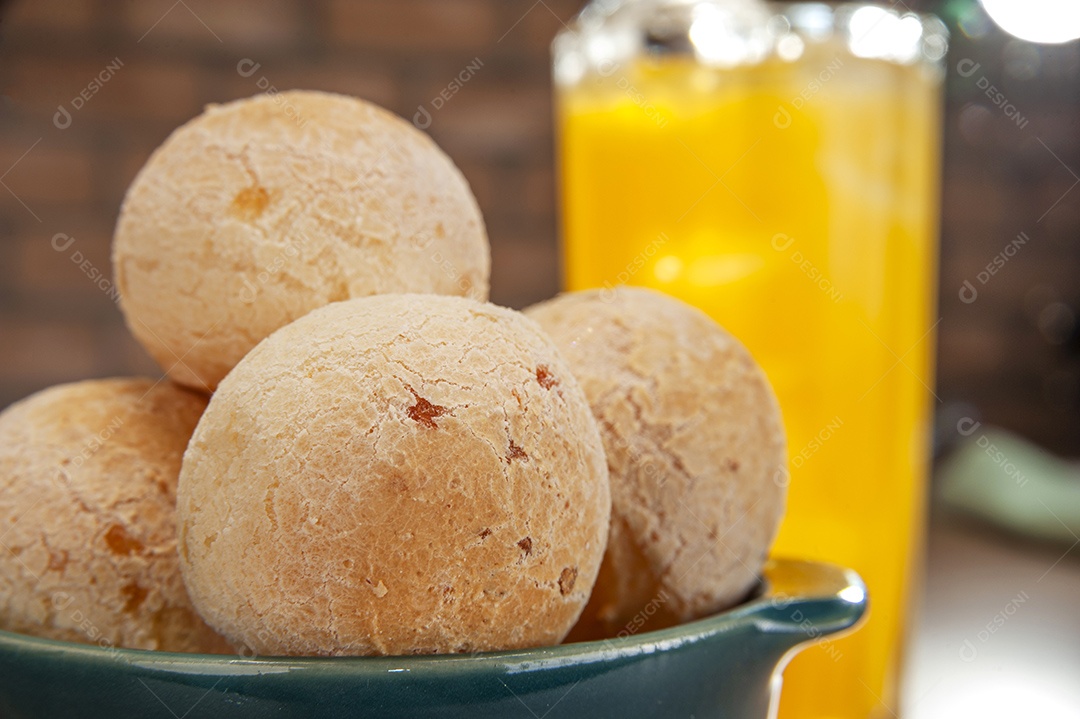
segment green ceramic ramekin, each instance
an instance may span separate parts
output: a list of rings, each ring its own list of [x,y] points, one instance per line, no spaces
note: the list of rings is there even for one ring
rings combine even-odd
[[[474,655],[355,658],[246,658],[162,653],[71,644],[0,632],[0,717],[7,719],[200,719],[264,719],[269,718],[326,719],[381,717],[607,719],[651,717],[767,719],[778,669],[799,646],[853,627],[868,607],[864,585],[855,573],[825,564],[780,560],[768,564],[758,594],[742,605],[708,618],[668,629],[604,641]]]

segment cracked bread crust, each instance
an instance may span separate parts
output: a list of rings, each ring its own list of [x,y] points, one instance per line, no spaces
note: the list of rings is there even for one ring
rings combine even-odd
[[[754,587],[783,513],[787,491],[783,471],[786,461],[785,438],[778,404],[762,370],[739,342],[699,310],[652,290],[623,288],[565,294],[525,310],[554,340],[587,395],[601,432],[609,465],[613,507],[609,545],[591,601],[569,639],[582,640],[655,628],[701,617],[739,602]]]
[[[228,653],[229,645],[202,622],[190,604],[181,578],[176,551],[175,492],[183,450],[207,402],[202,395],[148,379],[91,380],[49,388],[9,407],[0,416],[0,628],[65,641],[161,651]]]
[[[175,131],[153,154],[132,183],[124,200],[114,240],[113,265],[122,308],[132,333],[177,383],[210,391],[241,357],[272,331],[327,303],[378,293],[421,292],[488,298],[489,248],[482,218],[465,178],[429,137],[386,110],[355,98],[319,92],[290,91],[213,106]]]
[[[238,644],[265,655],[340,655],[445,653],[520,648],[558,643],[576,621],[589,596],[606,544],[611,503],[601,439],[584,395],[551,342],[534,323],[517,312],[462,298],[427,295],[381,295],[328,305],[275,332],[243,359],[221,384],[197,428],[184,459],[179,492],[181,561],[192,600],[209,623]]]

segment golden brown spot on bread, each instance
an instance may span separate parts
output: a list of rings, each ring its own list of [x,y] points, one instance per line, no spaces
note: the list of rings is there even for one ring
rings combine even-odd
[[[112,552],[117,555],[126,556],[142,551],[144,547],[142,543],[130,536],[122,526],[114,523],[109,528],[106,532],[104,538],[106,543]]]
[[[558,580],[560,594],[564,596],[570,593],[573,589],[577,577],[578,571],[576,567],[565,567],[562,571]]]
[[[137,611],[143,603],[148,595],[148,589],[142,587],[136,582],[132,582],[121,588],[121,594],[127,599],[123,609],[126,613],[133,613]]]
[[[492,534],[492,530],[488,528],[484,528],[480,533],[479,536],[482,540],[486,538]]]
[[[532,549],[532,542],[531,537],[527,536],[517,542],[517,546],[522,550],[525,556],[531,555]]]
[[[517,459],[523,459],[527,460],[528,456],[525,451],[512,440],[509,441],[509,448],[506,457],[508,462]]]
[[[370,578],[365,578],[365,582],[371,587],[376,596],[381,599],[387,594],[389,590],[381,580],[376,584]]]
[[[538,365],[536,371],[537,382],[545,389],[549,390],[558,384],[558,379],[551,373],[549,368],[545,365]]]
[[[64,572],[68,564],[69,558],[68,552],[64,550],[60,550],[56,552],[49,550],[49,559],[46,571],[53,571]]]
[[[242,189],[234,198],[230,206],[230,212],[235,216],[245,221],[251,221],[257,218],[263,213],[270,201],[270,196],[266,189],[260,186],[253,186]]]
[[[407,413],[410,418],[422,425],[432,429],[439,428],[434,419],[450,412],[447,408],[432,403],[425,398],[421,397],[414,391],[409,388],[417,402],[412,406],[408,408]]]
[[[725,465],[728,470],[733,472],[737,471],[740,467],[740,463],[736,460],[730,458],[725,461]]]

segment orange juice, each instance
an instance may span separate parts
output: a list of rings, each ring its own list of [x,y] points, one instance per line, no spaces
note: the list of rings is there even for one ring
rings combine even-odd
[[[868,584],[872,610],[865,626],[849,637],[821,644],[797,657],[785,671],[780,715],[793,718],[886,717],[898,712],[896,679],[911,578],[917,566],[922,532],[931,400],[939,146],[939,78],[924,66],[861,58],[828,42],[806,44],[797,62],[772,57],[745,67],[707,68],[692,59],[639,57],[557,89],[566,285],[570,290],[626,283],[654,287],[700,307],[740,338],[764,367],[780,399],[788,434],[790,458],[789,508],[773,553],[829,561],[855,568]]]

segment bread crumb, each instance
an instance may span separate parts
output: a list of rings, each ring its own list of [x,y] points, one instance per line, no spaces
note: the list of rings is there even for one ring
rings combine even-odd
[[[109,527],[104,537],[106,543],[112,552],[117,555],[128,556],[132,554],[141,552],[144,548],[143,544],[130,536],[122,526],[114,523]]]
[[[265,210],[271,199],[266,189],[260,186],[243,188],[234,198],[229,209],[233,215],[243,220],[250,222],[259,217]]]
[[[127,599],[123,609],[128,613],[135,613],[143,603],[148,595],[148,590],[142,587],[136,582],[131,582],[121,588],[121,594]]]
[[[545,365],[538,365],[536,372],[536,377],[539,384],[545,389],[550,389],[558,384],[558,379],[551,374],[549,368]]]
[[[48,550],[49,559],[46,571],[56,571],[62,573],[65,571],[69,560],[69,552],[62,550],[55,552]]]
[[[567,567],[562,570],[558,581],[560,592],[564,597],[572,591],[575,584],[578,572],[577,567]]]
[[[420,396],[410,388],[410,389],[416,400],[416,404],[408,408],[407,413],[410,418],[422,425],[432,429],[437,429],[438,426],[434,419],[450,412],[447,408],[432,403],[426,399]]]
[[[509,447],[507,455],[507,462],[517,459],[522,459],[527,460],[528,456],[526,452],[511,439],[509,443]]]

